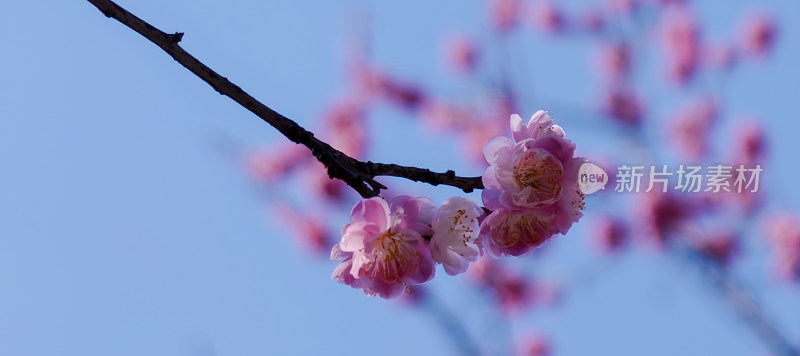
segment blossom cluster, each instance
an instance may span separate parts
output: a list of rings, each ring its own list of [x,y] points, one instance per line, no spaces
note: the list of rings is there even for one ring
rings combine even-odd
[[[567,139],[564,130],[554,122],[545,111],[538,111],[525,125],[520,115],[513,114],[510,119],[512,138],[498,136],[484,144],[483,153],[489,166],[483,174],[482,207],[469,199],[461,197],[450,198],[438,207],[428,198],[400,196],[388,201],[380,197],[359,200],[352,210],[349,223],[343,227],[341,241],[332,248],[331,259],[342,260],[331,276],[340,282],[361,290],[367,295],[393,298],[402,294],[408,286],[424,283],[434,276],[436,263],[441,264],[447,274],[454,275],[462,273],[485,252],[493,257],[522,255],[546,242],[558,233],[565,234],[582,215],[584,196],[578,189],[578,169],[586,160],[574,155],[575,145]]]

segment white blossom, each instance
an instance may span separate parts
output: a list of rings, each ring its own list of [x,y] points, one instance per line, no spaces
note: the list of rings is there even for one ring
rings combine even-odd
[[[475,262],[481,253],[477,240],[479,233],[479,225],[478,218],[482,213],[482,209],[475,203],[469,199],[458,197],[453,197],[444,202],[437,210],[433,217],[432,223],[433,235],[430,242],[431,253],[434,260],[444,266],[446,272],[451,275],[462,273],[467,269],[469,262]]]

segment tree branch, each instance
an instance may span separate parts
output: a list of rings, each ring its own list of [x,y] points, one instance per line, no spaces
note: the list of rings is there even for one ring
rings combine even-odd
[[[480,177],[457,177],[452,170],[444,173],[437,173],[426,169],[379,163],[363,162],[349,156],[334,148],[327,143],[316,138],[313,133],[303,128],[295,122],[271,109],[254,98],[240,88],[205,65],[178,45],[184,33],[168,34],[156,28],[109,0],[88,0],[106,16],[117,20],[157,45],[175,60],[208,84],[219,93],[229,97],[275,128],[291,141],[307,146],[312,153],[326,168],[330,178],[342,180],[365,198],[378,195],[385,186],[373,179],[377,176],[396,176],[435,185],[447,185],[459,188],[466,192],[484,188]]]

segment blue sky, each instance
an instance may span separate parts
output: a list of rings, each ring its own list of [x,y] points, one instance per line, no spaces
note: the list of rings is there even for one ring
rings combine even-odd
[[[450,342],[429,315],[361,294],[329,279],[335,262],[311,256],[290,241],[289,233],[269,219],[263,198],[219,143],[225,139],[253,147],[283,141],[279,134],[230,99],[221,96],[139,35],[102,15],[87,2],[15,2],[0,13],[3,79],[0,95],[0,281],[0,355],[112,355],[453,354]],[[186,32],[182,47],[274,109],[304,125],[313,126],[323,109],[345,88],[344,49],[351,34],[353,9],[368,9],[373,16],[372,59],[383,68],[430,88],[443,97],[471,95],[463,82],[446,73],[439,47],[448,34],[466,32],[488,42],[483,1],[408,2],[202,1],[120,1],[122,6],[167,32]],[[765,350],[735,318],[694,269],[669,256],[647,251],[628,252],[616,260],[605,260],[588,249],[581,223],[568,236],[554,241],[548,252],[520,264],[535,274],[571,283],[590,273],[593,283],[581,283],[558,308],[537,310],[511,322],[514,330],[539,330],[551,337],[558,355],[612,354],[617,355],[764,355]],[[768,208],[798,210],[797,130],[800,27],[790,15],[800,13],[800,5],[788,0],[763,3],[731,1],[724,6],[703,1],[697,7],[710,36],[724,36],[748,10],[767,9],[780,23],[780,42],[772,56],[762,63],[746,64],[728,80],[722,133],[731,128],[741,113],[761,116],[770,138],[770,155],[764,185],[775,199]],[[587,105],[598,91],[588,63],[593,46],[584,40],[561,42],[531,33],[513,38],[510,53],[524,62],[533,79],[516,73],[517,84],[538,95],[521,103],[524,116],[544,107],[564,125],[584,156],[615,149],[621,139],[595,118],[587,118]],[[369,159],[480,175],[480,169],[460,160],[460,146],[452,137],[430,132],[409,120],[410,114],[385,107],[375,108],[370,125],[374,146]],[[754,235],[751,254],[735,267],[745,281],[760,291],[759,298],[792,339],[800,343],[800,306],[797,288],[775,283],[766,276],[766,248]],[[506,322],[486,322],[482,297],[463,292],[467,281],[438,272],[430,287],[466,321],[478,339],[502,341]],[[645,77],[640,79],[645,89],[665,99],[652,107],[654,121],[663,117],[681,94]],[[440,202],[459,191],[386,180]],[[344,224],[347,211],[319,211],[336,225]],[[586,220],[604,209],[593,196],[589,199]],[[713,143],[721,150],[731,142],[722,134]],[[648,134],[658,136],[658,124]]]

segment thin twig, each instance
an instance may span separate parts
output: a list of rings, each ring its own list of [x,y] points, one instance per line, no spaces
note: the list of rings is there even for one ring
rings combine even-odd
[[[224,77],[215,72],[179,46],[183,33],[168,34],[156,28],[109,0],[88,0],[106,16],[117,20],[157,45],[190,71],[210,85],[215,90],[221,94],[229,97],[275,128],[291,141],[307,146],[312,153],[327,169],[330,179],[340,179],[354,189],[363,197],[377,196],[385,186],[374,180],[374,176],[396,176],[435,185],[441,184],[457,187],[466,192],[483,188],[481,177],[457,177],[453,171],[438,173],[420,168],[360,161],[345,154],[315,137],[313,133],[303,128],[295,122],[271,109],[254,98]]]

